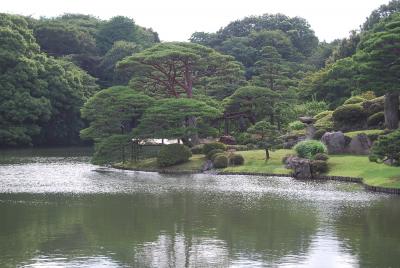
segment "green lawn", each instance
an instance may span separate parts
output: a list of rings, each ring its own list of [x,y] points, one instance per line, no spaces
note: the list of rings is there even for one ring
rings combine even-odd
[[[369,161],[367,156],[343,155],[335,155],[330,157],[329,162],[330,170],[327,175],[337,176],[360,177],[364,179],[364,183],[373,186],[387,187],[394,188],[400,188],[400,167],[392,167],[384,164],[380,164],[374,163]]]
[[[174,171],[201,171],[202,166],[205,160],[205,159],[204,155],[193,155],[189,161],[188,162],[169,167],[163,168],[162,167],[163,170]],[[153,170],[160,169],[157,164],[156,158],[151,158],[143,160],[136,162],[128,162],[124,164],[120,163],[113,165],[116,167],[121,167],[129,169],[134,169]]]
[[[251,151],[241,151],[237,153],[242,155],[245,159],[245,164],[241,166],[234,166],[226,168],[222,171],[233,172],[246,172],[280,174],[289,174],[290,170],[286,169],[282,163],[282,158],[287,154],[294,152],[291,150],[278,150],[270,153],[271,158],[266,163],[265,158],[265,150],[253,150]]]

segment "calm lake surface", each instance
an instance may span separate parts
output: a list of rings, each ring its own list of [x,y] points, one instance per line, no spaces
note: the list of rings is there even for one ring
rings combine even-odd
[[[366,192],[357,184],[333,182],[304,182],[286,178],[271,178],[248,176],[183,175],[177,176],[103,169],[90,164],[89,152],[80,148],[39,150],[0,151],[0,267],[319,267],[400,267],[400,197]]]

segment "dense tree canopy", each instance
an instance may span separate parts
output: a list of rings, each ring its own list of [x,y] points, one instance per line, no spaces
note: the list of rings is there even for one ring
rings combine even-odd
[[[176,97],[185,96],[192,99],[195,89],[210,95],[223,98],[230,95],[233,91],[243,80],[241,66],[232,57],[221,54],[210,48],[197,44],[174,42],[170,43],[161,43],[125,59],[119,63],[118,68],[123,71],[130,72],[133,76],[131,81],[131,85],[136,88],[140,88],[148,94],[155,96],[171,96]]]

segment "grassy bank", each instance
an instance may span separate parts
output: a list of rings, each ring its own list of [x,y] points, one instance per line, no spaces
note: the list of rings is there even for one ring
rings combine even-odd
[[[330,157],[329,162],[330,170],[327,175],[336,176],[359,177],[363,178],[363,182],[368,185],[374,186],[394,188],[400,188],[400,167],[392,167],[384,164],[380,164],[374,163],[369,161],[367,156],[343,155],[336,155]]]
[[[163,170],[180,172],[181,171],[185,171],[200,172],[205,159],[204,155],[193,155],[188,162],[169,167],[163,168],[162,167]],[[114,167],[118,168],[122,168],[136,170],[159,170],[160,168],[158,167],[156,158],[150,158],[148,159],[143,160],[136,162],[126,162],[125,164],[119,163],[114,165]]]
[[[355,177],[359,177],[364,179],[364,183],[368,185],[400,189],[400,167],[393,167],[382,164],[373,163],[369,161],[367,156],[343,155],[331,155],[329,161],[330,170],[326,175],[332,176]],[[220,171],[227,172],[239,172],[259,173],[282,174],[290,174],[290,170],[286,169],[282,163],[282,158],[287,154],[293,153],[293,150],[278,150],[271,153],[271,157],[269,161],[265,161],[265,150],[254,150],[250,151],[243,151],[239,152],[245,159],[245,164],[241,166],[230,166]],[[189,162],[170,167],[164,168],[163,170],[180,172],[185,171],[200,172],[205,159],[203,155],[193,155]],[[115,167],[122,167],[128,169],[151,170],[159,170],[155,157],[135,163],[131,162],[123,164],[116,164]]]

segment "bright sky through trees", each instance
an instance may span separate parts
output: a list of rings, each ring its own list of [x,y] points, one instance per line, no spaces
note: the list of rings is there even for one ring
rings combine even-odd
[[[151,27],[160,34],[161,41],[186,41],[194,31],[214,32],[220,28],[225,26],[231,21],[251,15],[260,15],[264,13],[282,13],[289,16],[300,16],[308,20],[320,40],[330,41],[336,38],[342,38],[347,36],[350,30],[357,28],[373,10],[383,4],[387,4],[389,0],[262,0],[249,0],[245,1],[229,0],[117,0],[110,1],[95,0],[14,0],[2,2],[0,12],[12,13],[26,15],[31,15],[35,17],[46,16],[55,16],[65,13],[77,13],[90,14],[105,19],[118,15],[122,15],[134,18],[137,23],[146,27]]]

